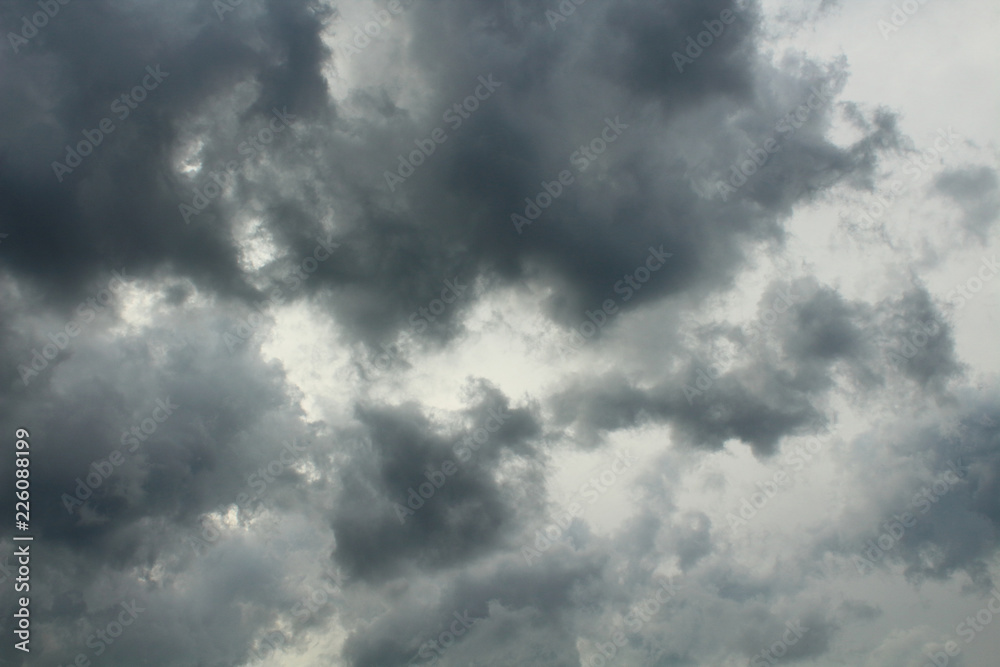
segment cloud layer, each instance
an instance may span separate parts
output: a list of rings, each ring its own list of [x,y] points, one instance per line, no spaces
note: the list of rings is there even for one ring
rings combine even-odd
[[[893,71],[865,69],[873,48],[916,57],[907,35],[933,28],[932,2],[884,37],[894,6],[746,1],[487,2],[471,1],[330,3],[318,0],[42,3],[0,2],[7,38],[0,59],[0,333],[3,433],[31,432],[31,653],[3,647],[9,664],[200,665],[765,665],[922,665],[955,640],[954,664],[985,665],[999,640],[987,623],[967,641],[957,626],[985,605],[998,580],[1000,400],[995,349],[998,193],[995,127],[965,119],[924,126],[960,114],[943,95],[933,113],[884,82],[887,100],[865,93],[872,77],[888,83]],[[994,56],[995,11],[970,0],[961,9],[980,23],[968,36],[972,63]],[[13,540],[3,539],[4,587],[14,583]],[[4,636],[12,637],[15,596],[3,598]],[[919,67],[902,58],[897,78],[919,77]],[[0,476],[14,480],[14,457],[3,457]],[[974,96],[980,87],[959,79],[955,89]],[[999,100],[983,92],[984,118]]]

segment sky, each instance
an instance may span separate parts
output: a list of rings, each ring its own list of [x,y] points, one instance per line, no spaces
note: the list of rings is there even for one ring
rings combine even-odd
[[[982,0],[350,0],[0,0],[0,472],[5,520],[0,525],[0,664],[18,667],[416,667],[764,667],[992,667],[1000,646],[1000,354],[996,346],[1000,306],[1000,86],[1000,5]]]

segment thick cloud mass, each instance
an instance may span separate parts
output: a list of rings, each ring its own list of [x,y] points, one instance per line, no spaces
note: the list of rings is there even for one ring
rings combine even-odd
[[[955,664],[985,667],[1000,648],[996,627],[987,623],[966,642],[959,627],[1000,585],[1000,396],[996,382],[998,166],[995,129],[996,13],[979,0],[962,0],[964,46],[952,48],[945,7],[916,2],[917,11],[857,2],[707,1],[254,0],[201,2],[0,0],[0,314],[0,480],[14,488],[16,429],[30,431],[30,590],[14,591],[18,526],[5,518],[0,553],[2,661],[11,665],[287,666],[502,665],[921,665],[956,640]],[[30,594],[30,653],[15,647],[19,597]]]

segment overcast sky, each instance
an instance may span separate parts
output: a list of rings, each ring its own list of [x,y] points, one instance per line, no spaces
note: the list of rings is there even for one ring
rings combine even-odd
[[[1000,179],[1000,6],[987,0],[182,0],[0,0],[0,424],[5,517],[0,530],[0,664],[17,666],[504,667],[740,667],[745,666],[994,667],[1000,646],[1000,385]],[[14,490],[16,429],[30,432],[30,653],[15,649],[18,601]]]

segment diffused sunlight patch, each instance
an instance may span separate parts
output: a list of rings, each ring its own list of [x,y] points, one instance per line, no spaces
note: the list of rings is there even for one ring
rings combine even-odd
[[[120,337],[137,335],[142,330],[152,330],[177,331],[183,328],[183,324],[200,323],[204,325],[212,316],[215,299],[201,292],[189,281],[175,281],[171,284],[165,284],[155,278],[146,280],[130,276],[126,269],[124,275],[130,279],[118,296],[120,321],[108,328],[110,335]],[[182,303],[171,302],[171,291],[176,291],[184,295]],[[172,344],[183,344],[184,336],[170,337]],[[160,343],[165,343],[166,338],[161,337]]]
[[[343,381],[350,359],[348,351],[340,341],[340,335],[335,322],[307,299],[300,299],[275,307],[273,314],[274,320],[261,344],[261,356],[268,361],[275,360],[281,363],[291,383],[298,387],[303,396],[302,407],[308,420],[339,418],[351,413],[353,390],[349,384]]]
[[[251,274],[266,266],[278,257],[278,248],[275,243],[270,229],[266,227],[262,218],[250,215],[238,216],[231,227],[231,232],[236,245],[240,250],[239,261],[241,270]]]

